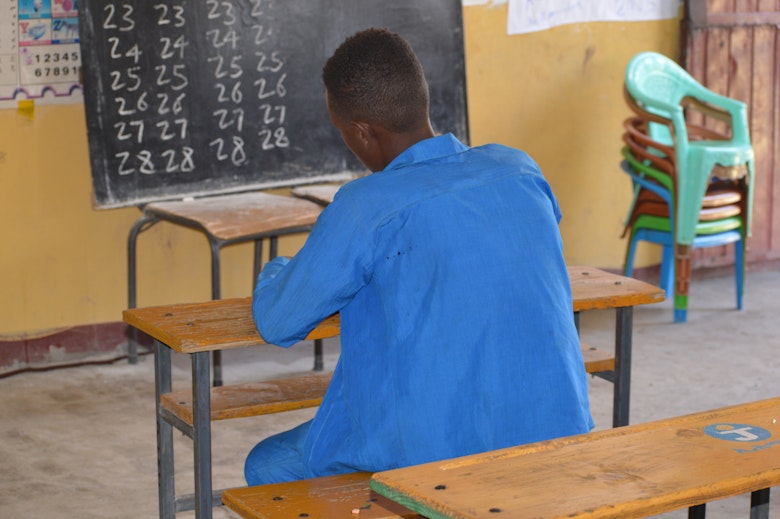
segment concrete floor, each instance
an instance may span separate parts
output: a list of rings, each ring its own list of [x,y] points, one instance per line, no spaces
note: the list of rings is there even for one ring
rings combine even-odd
[[[157,516],[157,486],[152,356],[143,356],[137,366],[123,362],[16,375],[0,381],[0,518],[152,518]],[[673,324],[670,301],[634,310],[634,355],[632,384],[631,423],[637,423],[780,395],[780,267],[749,272],[744,311],[734,311],[733,277],[700,278],[694,273],[688,324]],[[213,429],[213,452],[215,487],[243,486],[242,465],[245,454],[260,438],[295,425],[313,416],[313,409],[284,414],[215,422]],[[311,349],[309,343],[286,350],[271,347],[225,351],[224,370],[226,383],[253,380],[312,369]],[[612,346],[614,338],[614,311],[585,312],[582,317],[583,340],[603,348]],[[610,427],[612,385],[599,379],[591,379],[591,398],[594,417],[599,429]],[[191,442],[180,434],[175,441],[178,493],[192,492]],[[747,517],[748,496],[714,502],[708,506],[709,518]],[[174,355],[174,376],[180,388],[189,378],[189,361],[181,355]],[[338,341],[326,342],[326,369],[334,367],[338,352]],[[780,518],[780,488],[772,489],[772,515]],[[221,507],[214,512],[215,519],[238,517]],[[684,510],[663,515],[669,519],[687,517]],[[191,518],[194,512],[185,512],[176,517]]]

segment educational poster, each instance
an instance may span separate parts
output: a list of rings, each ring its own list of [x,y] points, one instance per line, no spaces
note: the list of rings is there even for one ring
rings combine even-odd
[[[534,32],[565,24],[585,22],[658,20],[678,17],[680,0],[587,0],[508,0],[508,34],[516,34]]]
[[[31,100],[35,103],[65,103],[82,101],[82,90],[79,77],[81,62],[79,44],[77,0],[0,0],[0,108],[16,108],[20,102]]]

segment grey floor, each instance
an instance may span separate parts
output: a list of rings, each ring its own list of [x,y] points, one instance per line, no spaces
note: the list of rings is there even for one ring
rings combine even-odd
[[[157,516],[153,364],[151,356],[143,356],[137,366],[123,362],[16,375],[0,381],[0,518],[152,518]],[[734,311],[733,277],[693,277],[688,324],[672,324],[671,302],[637,308],[634,313],[634,351],[632,384],[631,423],[642,422],[780,395],[780,268],[774,267],[749,272],[744,311]],[[312,409],[276,415],[215,422],[213,448],[215,487],[243,486],[242,463],[246,452],[262,437],[293,426],[311,417]],[[310,342],[285,350],[270,347],[225,352],[225,383],[253,380],[312,369]],[[599,311],[582,314],[583,340],[603,348],[612,346],[614,339],[614,311]],[[593,414],[599,430],[611,425],[611,384],[592,378],[590,387]],[[184,436],[176,436],[177,493],[192,492],[191,442]],[[710,503],[708,518],[747,517],[749,497],[743,496]],[[189,361],[181,355],[174,355],[175,387],[183,387],[189,376]],[[326,369],[333,367],[338,355],[338,341],[326,342]],[[773,488],[770,516],[780,518],[780,488]],[[230,512],[220,507],[214,511],[214,518],[237,518]],[[668,519],[687,517],[684,510],[663,515]],[[194,512],[185,512],[176,517],[191,518]]]

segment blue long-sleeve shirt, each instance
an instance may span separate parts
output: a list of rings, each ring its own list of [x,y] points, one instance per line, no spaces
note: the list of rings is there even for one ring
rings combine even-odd
[[[329,389],[312,422],[303,451],[308,478],[358,470],[377,471],[584,432],[592,428],[585,373],[572,313],[571,293],[558,226],[560,215],[558,203],[536,164],[524,152],[498,145],[467,148],[450,134],[419,142],[398,156],[385,170],[345,184],[321,215],[302,249],[290,260],[278,258],[264,267],[254,293],[253,313],[259,332],[267,342],[287,347],[303,339],[316,324],[336,311],[341,313],[341,354]]]

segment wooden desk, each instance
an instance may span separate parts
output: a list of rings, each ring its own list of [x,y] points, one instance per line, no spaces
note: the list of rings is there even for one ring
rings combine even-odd
[[[706,502],[753,491],[751,518],[768,517],[769,487],[780,484],[780,397],[767,400],[674,418],[505,449],[482,454],[373,474],[371,485],[373,490],[427,517],[434,518],[498,518],[532,517],[536,519],[571,518],[639,518],[687,507],[703,506]]]
[[[613,382],[613,427],[626,426],[629,422],[630,390],[632,352],[633,306],[649,304],[664,301],[665,292],[659,287],[637,280],[590,267],[570,266],[568,270],[572,292],[575,321],[579,330],[579,316],[581,311],[614,308],[616,312],[615,341],[615,368],[612,373],[602,372],[599,376]]]
[[[211,351],[264,344],[256,330],[251,315],[251,298],[239,298],[203,303],[129,309],[123,312],[124,321],[155,339],[155,387],[157,413],[160,517],[172,519],[177,511],[195,508],[198,519],[211,517],[212,502],[210,404],[209,372]],[[615,383],[614,425],[627,425],[629,407],[632,311],[632,305],[653,303],[663,300],[664,292],[659,288],[640,281],[586,267],[569,267],[573,297],[573,309],[576,315],[583,310],[617,308],[617,326],[615,350],[615,371],[602,373]],[[171,392],[171,350],[190,355],[192,364],[193,422],[191,427],[172,417],[161,405],[161,395]],[[194,500],[177,500],[174,490],[172,436],[173,426],[192,438],[194,443],[195,491]],[[309,340],[331,337],[339,334],[339,316],[333,316],[316,327],[308,336]]]
[[[269,238],[269,259],[277,256],[278,236],[310,231],[321,211],[321,206],[300,198],[276,195],[262,192],[250,192],[183,200],[151,203],[143,207],[143,214],[130,230],[128,238],[128,308],[136,308],[137,290],[136,254],[138,235],[161,221],[166,221],[202,232],[208,240],[211,254],[211,299],[221,299],[220,262],[220,250],[227,245],[253,241],[255,245],[254,259],[253,288],[262,263],[262,244],[264,238]],[[213,357],[214,386],[220,386],[222,382],[220,350],[214,350]],[[134,333],[128,344],[128,357],[131,364],[137,362],[137,341]],[[321,344],[317,343],[315,347],[315,369],[322,368]]]
[[[212,494],[211,430],[210,355],[212,351],[265,344],[257,332],[251,314],[251,297],[199,303],[130,309],[123,312],[124,322],[154,337],[156,419],[157,423],[159,516],[164,519],[174,519],[177,512],[195,509],[197,519],[211,519],[214,502],[220,503],[220,492]],[[172,392],[171,350],[190,355],[192,372],[192,425],[187,424],[165,409],[162,403],[162,395]],[[174,426],[193,440],[195,495],[176,496],[174,482],[173,430]],[[339,315],[321,322],[305,339],[316,340],[339,335]]]

